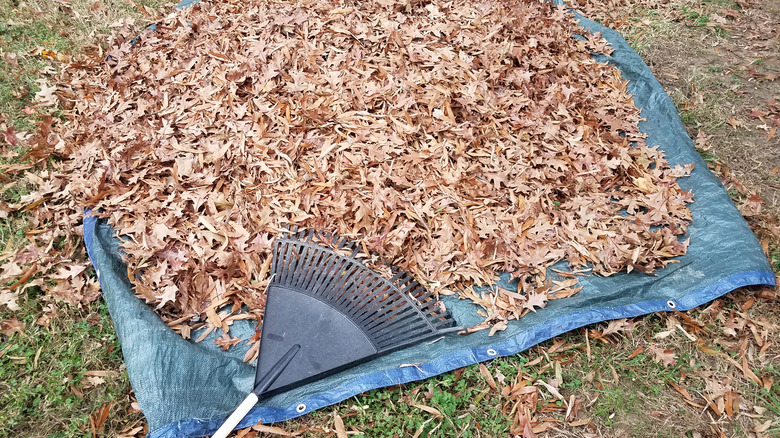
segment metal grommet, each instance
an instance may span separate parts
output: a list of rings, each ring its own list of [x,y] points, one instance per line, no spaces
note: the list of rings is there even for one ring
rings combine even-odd
[[[299,413],[301,413],[305,411],[306,410],[306,406],[303,402],[296,407],[296,411]]]
[[[488,349],[487,352],[488,355],[491,356],[495,356],[497,355],[497,351],[493,349]]]
[[[670,308],[675,309],[676,307],[676,305],[674,301],[670,300],[667,303],[667,304]]]

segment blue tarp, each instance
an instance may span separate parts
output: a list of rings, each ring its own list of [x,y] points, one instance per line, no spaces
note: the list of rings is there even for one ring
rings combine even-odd
[[[545,308],[510,323],[507,329],[490,338],[485,331],[466,336],[451,335],[432,345],[417,346],[393,353],[330,377],[261,402],[239,426],[247,427],[261,421],[266,424],[286,420],[341,401],[368,390],[422,379],[500,356],[512,355],[560,334],[592,323],[674,309],[685,310],[701,305],[737,288],[750,285],[775,285],[775,276],[754,235],[735,207],[726,191],[695,150],[672,102],[646,65],[619,34],[580,16],[580,25],[593,32],[601,32],[615,50],[601,61],[613,63],[630,82],[628,88],[646,120],[639,125],[647,135],[647,145],[661,145],[671,163],[696,163],[692,176],[680,180],[681,188],[694,191],[693,222],[689,229],[690,246],[687,254],[653,276],[635,272],[605,278],[594,276],[581,278],[582,291],[570,298],[549,302]],[[241,363],[246,348],[235,347],[225,353],[212,342],[219,333],[212,334],[200,344],[185,340],[169,329],[149,307],[135,296],[119,253],[119,243],[111,227],[88,215],[84,221],[84,239],[89,256],[96,270],[123,352],[130,381],[150,429],[149,437],[197,437],[211,434],[251,389],[254,378],[254,365]],[[446,304],[460,325],[469,326],[481,321],[470,301],[445,298]],[[254,327],[248,321],[238,321],[231,328],[231,336],[246,338],[254,334]],[[398,367],[409,363],[423,363],[416,367]]]

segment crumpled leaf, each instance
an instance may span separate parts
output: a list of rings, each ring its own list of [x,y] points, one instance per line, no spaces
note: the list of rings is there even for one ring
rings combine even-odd
[[[674,350],[667,349],[654,345],[649,345],[646,350],[650,351],[653,355],[654,362],[661,363],[665,366],[673,366],[677,364],[677,359],[674,354]]]
[[[14,311],[21,309],[17,303],[18,296],[18,292],[14,292],[4,289],[0,289],[0,305],[5,305],[9,310]]]
[[[15,333],[22,333],[25,327],[25,323],[21,321],[14,317],[6,320],[0,321],[0,333],[10,337]]]
[[[40,89],[39,91],[35,93],[35,101],[40,105],[46,107],[54,106],[58,103],[58,99],[56,95],[57,88],[55,84],[55,86],[49,86],[45,79],[40,79],[35,82],[38,82]]]

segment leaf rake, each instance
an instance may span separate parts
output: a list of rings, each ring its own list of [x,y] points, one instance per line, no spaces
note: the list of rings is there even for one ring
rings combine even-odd
[[[363,264],[358,258],[360,248],[346,239],[313,230],[300,230],[296,227],[275,240],[271,276],[268,289],[254,389],[212,437],[225,438],[260,399],[309,383],[380,356],[444,334],[462,330],[441,303],[408,273],[399,271],[389,280]]]

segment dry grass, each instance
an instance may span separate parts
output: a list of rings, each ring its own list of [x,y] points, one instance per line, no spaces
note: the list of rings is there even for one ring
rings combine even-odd
[[[780,178],[776,169],[780,164],[780,135],[770,133],[777,126],[768,125],[749,115],[753,109],[762,109],[772,98],[780,98],[779,74],[780,70],[780,38],[771,30],[780,28],[780,4],[773,2],[722,0],[676,0],[669,2],[643,0],[636,3],[615,0],[624,6],[604,10],[597,4],[590,5],[592,14],[617,28],[640,54],[675,102],[693,139],[701,132],[709,138],[710,153],[727,163],[732,173],[746,185],[748,191],[761,195],[764,201],[764,209],[776,218],[780,216]]]

